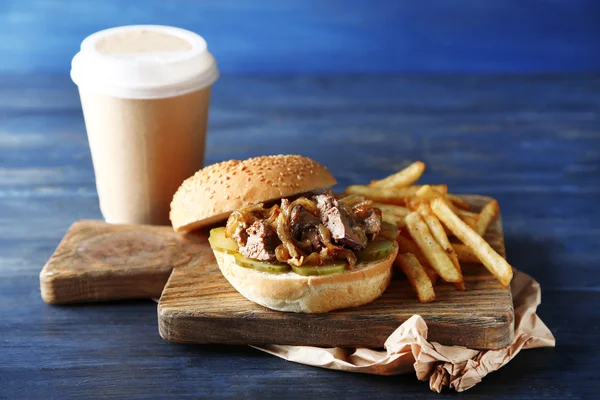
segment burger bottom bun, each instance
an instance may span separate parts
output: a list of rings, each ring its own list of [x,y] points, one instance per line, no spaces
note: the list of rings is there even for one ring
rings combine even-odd
[[[233,255],[213,249],[219,267],[224,276],[237,291],[249,300],[268,308],[275,310],[288,312],[321,313],[339,309],[360,306],[371,302],[382,295],[389,285],[392,274],[392,265],[398,251],[398,246],[394,241],[394,250],[387,258],[376,261],[359,263],[350,271],[342,273],[320,276],[304,276],[291,272],[283,274],[271,274],[240,266],[236,263]]]

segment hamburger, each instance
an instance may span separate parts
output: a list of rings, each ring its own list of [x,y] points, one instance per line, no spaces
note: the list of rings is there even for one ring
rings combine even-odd
[[[211,226],[209,241],[222,274],[236,290],[249,300],[271,309],[290,312],[320,313],[337,309],[360,306],[375,300],[385,291],[391,280],[393,262],[399,249],[396,242],[397,228],[383,223],[380,210],[374,207],[370,201],[354,196],[339,198],[327,189],[336,184],[336,180],[326,168],[312,159],[296,155],[260,156],[242,161],[230,160],[205,167],[182,183],[172,199],[170,217],[175,232],[187,232]]]

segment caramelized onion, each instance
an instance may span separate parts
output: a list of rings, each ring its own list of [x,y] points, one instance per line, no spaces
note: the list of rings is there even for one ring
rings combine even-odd
[[[372,209],[373,211],[373,202],[370,200],[366,200],[356,204],[352,207],[352,213],[359,218],[365,218]]]
[[[284,207],[282,202],[282,211],[277,218],[277,227],[276,232],[287,252],[291,258],[284,261],[297,266],[302,264],[300,259],[301,255],[296,247],[292,241],[289,224],[289,206]]]
[[[238,241],[245,241],[247,237],[241,238],[240,231],[246,231],[255,221],[263,220],[274,229],[281,243],[275,249],[275,255],[278,261],[297,266],[305,264],[312,265],[323,265],[336,260],[346,259],[351,269],[356,263],[356,256],[352,250],[332,243],[331,233],[322,223],[316,226],[319,240],[322,245],[320,251],[313,251],[313,244],[310,239],[298,240],[292,233],[291,213],[294,208],[300,206],[319,219],[320,211],[315,202],[305,197],[300,197],[290,202],[284,198],[280,206],[276,204],[265,210],[262,203],[245,206],[233,212],[228,219],[226,227],[226,237],[235,238],[237,232]],[[362,201],[355,198],[348,205],[340,204],[344,208],[351,209],[351,213],[358,218],[363,218],[374,209],[370,200]]]
[[[257,204],[250,204],[232,212],[232,213],[228,219],[225,233],[227,238],[233,238],[238,226],[245,230],[258,220],[266,219],[266,222],[273,227],[276,219],[279,213],[279,205],[274,205],[268,209],[264,209],[262,203]]]
[[[354,266],[357,260],[356,255],[352,251],[341,246],[334,245],[331,241],[331,233],[324,225],[320,224],[318,228],[319,228],[319,232],[326,251],[324,255],[322,252],[321,258],[324,259],[327,257],[331,260],[336,259],[341,259],[345,258],[348,262],[350,269]]]

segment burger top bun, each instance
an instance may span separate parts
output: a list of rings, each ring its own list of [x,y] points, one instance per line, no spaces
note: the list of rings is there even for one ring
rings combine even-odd
[[[170,218],[174,230],[178,232],[188,232],[226,219],[232,211],[249,204],[265,202],[333,186],[338,183],[326,167],[309,158],[297,155],[277,155],[252,158],[243,161],[233,160],[222,162],[205,167],[183,182],[175,194],[171,203]]]

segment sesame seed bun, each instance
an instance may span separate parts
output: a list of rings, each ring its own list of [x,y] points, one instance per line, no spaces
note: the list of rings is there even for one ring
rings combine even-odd
[[[277,311],[311,313],[321,313],[339,309],[361,306],[371,302],[381,296],[387,288],[391,280],[393,263],[398,251],[398,245],[394,241],[394,250],[385,258],[376,261],[359,263],[346,272],[320,276],[304,276],[291,272],[280,274],[273,274],[243,267],[237,264],[234,255],[213,248],[216,260],[223,275],[237,291],[249,300],[263,306]]]
[[[207,166],[183,182],[175,194],[171,203],[170,217],[174,230],[178,232],[186,232],[224,220],[236,209],[250,204],[270,201],[314,190],[327,188],[337,184],[336,180],[326,168],[312,159],[296,155],[278,155],[252,158],[243,161],[231,160]]]

